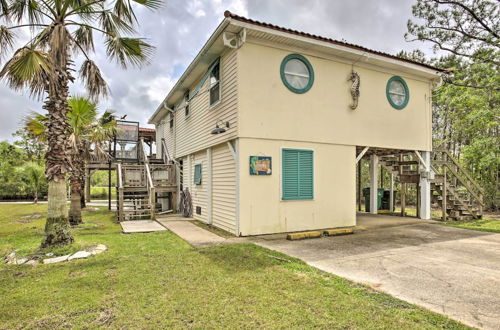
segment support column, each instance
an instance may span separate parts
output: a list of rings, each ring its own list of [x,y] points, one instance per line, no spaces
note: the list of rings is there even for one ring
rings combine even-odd
[[[373,153],[370,157],[370,213],[373,214],[377,214],[378,212],[378,205],[377,201],[378,189],[378,156],[374,154]]]
[[[389,209],[391,213],[394,212],[394,175],[391,171],[390,178],[390,194]]]
[[[362,208],[362,191],[361,186],[362,164],[362,160],[361,158],[357,164],[357,193],[358,211],[361,212]]]
[[[420,180],[419,184],[420,188],[420,219],[431,219],[431,184],[429,179],[430,171],[425,170],[425,172],[422,172],[420,176]],[[421,154],[424,161],[425,162],[424,167],[430,170],[431,162],[430,152],[424,150]]]
[[[85,180],[85,201],[87,202],[91,202],[91,189],[90,184],[91,180],[90,179],[92,171],[88,168],[86,169]]]

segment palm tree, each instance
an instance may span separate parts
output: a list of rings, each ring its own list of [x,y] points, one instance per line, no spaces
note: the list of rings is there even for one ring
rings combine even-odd
[[[98,113],[96,103],[84,97],[78,96],[72,97],[68,100],[69,111],[68,114],[68,122],[70,129],[69,141],[71,162],[72,166],[70,176],[70,181],[71,201],[69,213],[69,223],[76,226],[82,222],[81,209],[81,197],[83,190],[83,184],[85,172],[85,164],[89,162],[92,158],[107,162],[109,155],[105,149],[104,145],[113,138],[116,132],[116,124],[112,112],[106,110],[101,117],[97,117]],[[46,142],[45,126],[48,121],[48,117],[38,113],[34,112],[25,118],[25,129],[31,134],[39,139],[40,143]]]
[[[44,172],[43,167],[36,163],[30,162],[23,167],[23,171],[26,178],[30,187],[34,200],[34,204],[38,204],[38,197],[41,185],[44,181]]]
[[[103,146],[106,142],[110,141],[116,132],[116,123],[111,112],[107,111],[99,118],[97,118],[97,106],[95,102],[83,97],[71,97],[68,102],[70,110],[68,114],[71,133],[69,140],[71,144],[71,156],[73,168],[70,176],[71,194],[71,200],[69,216],[69,221],[71,225],[77,225],[82,222],[81,209],[81,198],[83,193],[85,170],[85,164],[89,162],[92,157],[104,161],[109,160],[109,154],[105,151]]]
[[[73,242],[67,215],[65,180],[71,166],[68,150],[69,125],[67,119],[68,84],[74,81],[72,74],[73,59],[80,55],[85,58],[79,71],[79,75],[92,98],[96,98],[107,94],[108,88],[97,65],[88,55],[94,50],[94,32],[102,35],[108,57],[114,59],[124,68],[130,65],[139,66],[147,61],[154,48],[141,38],[129,37],[134,33],[137,21],[132,4],[139,4],[151,9],[159,8],[162,0],[0,0],[0,21],[6,25],[0,25],[0,58],[9,54],[16,41],[15,29],[28,28],[34,37],[20,48],[16,50],[0,71],[0,78],[5,79],[8,85],[15,90],[28,89],[32,96],[40,98],[46,96],[43,108],[48,112],[46,134],[48,148],[46,154],[46,175],[48,182],[48,210],[45,234],[42,246],[65,244]]]

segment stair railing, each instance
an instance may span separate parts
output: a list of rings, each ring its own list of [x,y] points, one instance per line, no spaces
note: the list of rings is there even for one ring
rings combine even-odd
[[[151,220],[155,220],[155,188],[152,179],[150,168],[148,163],[144,164],[146,172],[147,178],[147,187],[149,194],[149,202],[150,206]]]
[[[118,218],[119,222],[123,221],[124,219],[124,211],[123,213],[124,207],[124,191],[122,175],[122,170],[121,163],[117,163],[118,189]]]
[[[147,157],[146,151],[143,145],[145,140],[141,137],[140,141],[141,157],[144,163],[145,170],[147,179],[146,182],[147,189],[149,194],[149,203],[150,207],[151,219],[154,220],[155,218],[155,189],[152,178],[150,169],[148,155]]]
[[[453,180],[453,181],[457,187],[459,182],[466,189],[469,202],[475,201],[478,206],[478,213],[482,216],[484,204],[483,195],[484,197],[484,191],[472,177],[472,176],[451,154],[447,149],[434,149],[434,158],[436,158],[432,161],[443,169],[447,169],[449,175],[448,178]]]
[[[148,156],[146,152],[146,148],[144,148],[144,138],[140,138],[139,145],[139,153],[138,157],[140,162],[142,160],[143,163],[148,164],[149,162],[149,160]]]
[[[161,142],[161,153],[163,161],[165,164],[169,162],[171,159],[164,137],[163,139],[162,137]]]

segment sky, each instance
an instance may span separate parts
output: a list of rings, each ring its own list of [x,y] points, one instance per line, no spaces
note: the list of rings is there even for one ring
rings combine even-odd
[[[148,127],[147,121],[221,21],[225,10],[253,19],[322,36],[345,41],[388,53],[395,54],[401,50],[412,50],[418,48],[431,55],[430,47],[419,43],[405,41],[406,23],[412,17],[411,7],[415,0],[204,0],[166,0],[161,10],[152,11],[145,8],[137,8],[136,12],[139,23],[138,35],[144,37],[157,48],[148,65],[140,69],[135,68],[124,70],[106,57],[103,44],[96,43],[96,52],[91,56],[99,66],[110,88],[111,96],[99,102],[99,110],[114,109],[118,115],[127,114],[127,120],[139,121],[141,126]],[[0,140],[13,140],[12,133],[19,128],[22,118],[32,111],[42,112],[41,102],[31,99],[28,92],[14,91],[8,88],[4,81],[0,81]],[[72,94],[84,95],[85,91],[78,80],[70,88]],[[28,37],[27,31],[20,31],[19,40]],[[83,58],[76,58],[75,62],[78,69]]]

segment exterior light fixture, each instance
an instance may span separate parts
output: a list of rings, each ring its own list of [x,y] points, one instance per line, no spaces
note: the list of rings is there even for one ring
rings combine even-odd
[[[224,122],[220,121],[217,121],[215,128],[211,131],[211,134],[215,135],[223,133],[225,133],[227,129],[228,128],[230,127],[230,123],[228,121]]]

